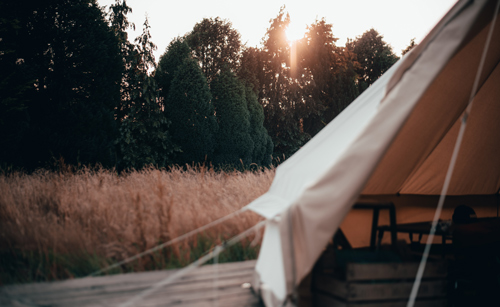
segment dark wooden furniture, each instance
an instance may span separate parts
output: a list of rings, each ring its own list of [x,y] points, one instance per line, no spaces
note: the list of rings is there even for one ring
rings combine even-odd
[[[378,245],[380,245],[385,232],[388,231],[394,231],[397,233],[408,233],[411,244],[418,243],[421,241],[423,235],[428,235],[430,232],[432,226],[432,222],[418,222],[416,223],[397,224],[392,228],[389,226],[382,226],[378,227]],[[437,225],[435,235],[442,237],[442,241],[443,247],[446,243],[446,240],[452,240],[452,230],[451,221],[442,221],[440,220]],[[414,240],[414,234],[418,236],[418,240]]]
[[[370,249],[375,250],[377,246],[376,245],[377,232],[381,227],[385,227],[383,229],[391,232],[391,243],[394,248],[397,242],[396,223],[396,216],[394,204],[391,202],[384,203],[382,202],[358,202],[352,207],[355,209],[366,209],[373,210],[373,215],[371,232],[370,243]],[[390,226],[378,226],[379,214],[380,210],[389,210],[390,222]]]

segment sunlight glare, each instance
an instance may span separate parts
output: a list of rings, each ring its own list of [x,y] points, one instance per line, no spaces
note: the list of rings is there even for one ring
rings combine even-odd
[[[291,43],[292,43],[303,38],[306,30],[305,26],[303,26],[303,27],[296,23],[290,22],[287,29],[286,30],[286,34],[287,40]]]

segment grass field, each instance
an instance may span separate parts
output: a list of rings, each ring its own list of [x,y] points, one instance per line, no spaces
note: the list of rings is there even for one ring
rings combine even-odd
[[[110,170],[84,168],[77,171],[68,170],[58,172],[40,171],[30,174],[18,173],[0,174],[0,282],[4,284],[22,282],[43,281],[85,276],[112,263],[125,259],[238,210],[268,190],[274,176],[274,169],[240,172],[218,172],[202,167],[184,169],[176,168],[165,170],[148,169],[119,174]],[[250,212],[246,212],[201,234],[115,269],[114,273],[179,267],[189,263],[217,244],[251,227],[260,220],[259,216]],[[235,261],[255,258],[258,252],[259,244],[251,244],[254,238],[250,238],[220,255],[219,261]]]

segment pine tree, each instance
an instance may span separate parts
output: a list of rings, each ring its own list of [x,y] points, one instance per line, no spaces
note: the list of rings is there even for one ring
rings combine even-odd
[[[191,51],[189,47],[183,38],[178,37],[171,41],[164,54],[160,58],[157,71],[155,73],[155,79],[160,89],[160,95],[164,101],[168,97],[169,89],[176,72],[179,67],[183,64],[184,60],[190,57]]]
[[[175,163],[182,164],[202,163],[213,158],[213,154],[215,146],[215,137],[218,127],[214,113],[214,107],[211,103],[211,96],[206,79],[203,74],[197,62],[193,59],[187,57],[177,69],[171,82],[168,96],[165,102],[165,113],[172,123],[170,131],[171,131],[173,140],[180,148],[182,152],[176,154]]]
[[[157,47],[151,42],[150,28],[147,18],[144,25],[143,33],[135,40],[136,44],[125,60],[130,67],[129,73],[125,75],[126,79],[128,95],[127,100],[127,107],[122,109],[128,111],[126,115],[121,122],[120,129],[120,135],[116,142],[120,155],[120,167],[139,169],[147,165],[154,165],[158,167],[164,167],[171,163],[171,159],[177,148],[171,141],[168,131],[170,123],[165,117],[162,111],[162,107],[159,103],[157,85],[153,77],[149,75],[149,70],[156,68],[153,50]]]
[[[219,131],[217,135],[217,147],[215,153],[215,162],[219,164],[248,165],[252,162],[252,157],[254,148],[254,144],[250,134],[250,117],[245,96],[245,90],[244,86],[230,70],[226,66],[222,71],[212,82],[211,87],[211,91],[217,119],[219,126]]]
[[[118,41],[118,45],[122,62],[122,76],[120,84],[120,88],[121,98],[120,103],[115,112],[115,119],[122,121],[128,114],[132,105],[131,98],[131,94],[134,84],[130,81],[134,77],[136,66],[134,62],[136,58],[136,46],[128,40],[128,35],[127,30],[130,29],[135,30],[135,24],[128,21],[127,14],[132,13],[132,8],[127,5],[125,0],[115,0],[115,4],[111,5],[109,9],[109,23]]]
[[[250,134],[254,144],[254,147],[252,155],[252,162],[260,166],[269,166],[272,160],[272,152],[273,148],[271,139],[263,125],[264,121],[264,114],[262,106],[259,104],[257,96],[253,90],[251,85],[245,85],[245,95],[247,106],[249,111],[250,127]],[[270,147],[268,143],[272,144]]]
[[[24,2],[7,0],[1,2],[2,26],[4,19],[12,31],[0,41],[10,47],[8,52],[0,52],[2,84],[8,84],[7,97],[3,92],[7,87],[2,89],[2,107],[7,106],[14,116],[22,125],[11,134],[8,129],[0,129],[9,135],[0,137],[17,141],[5,144],[12,155],[5,160],[30,168],[44,166],[53,159],[63,157],[67,163],[75,164],[100,163],[110,166],[114,164],[115,153],[113,143],[118,129],[113,118],[114,109],[119,105],[121,68],[120,53],[117,47],[116,38],[106,22],[104,14],[98,6],[95,0],[73,0],[34,1]],[[14,109],[10,103],[16,101]]]

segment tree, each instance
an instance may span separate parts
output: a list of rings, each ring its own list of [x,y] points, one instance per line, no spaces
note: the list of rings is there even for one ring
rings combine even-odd
[[[299,56],[303,63],[306,72],[311,75],[310,80],[305,87],[305,95],[309,96],[310,98],[307,104],[308,110],[307,112],[308,116],[304,118],[304,131],[313,136],[318,132],[335,117],[357,97],[358,93],[355,81],[356,81],[355,63],[354,56],[349,50],[335,45],[337,39],[332,32],[332,24],[327,24],[324,19],[316,21],[308,27],[302,47],[299,51]]]
[[[249,121],[250,123],[249,132],[253,142],[254,146],[252,154],[252,162],[260,166],[269,166],[272,161],[273,148],[274,146],[271,139],[263,125],[264,121],[264,114],[262,106],[259,104],[257,96],[253,90],[251,85],[245,85],[245,95],[247,106],[249,113]]]
[[[274,155],[289,157],[310,139],[309,135],[303,132],[301,125],[302,119],[308,115],[300,112],[306,103],[304,99],[309,97],[303,95],[303,80],[298,81],[292,74],[292,70],[290,57],[291,51],[291,47],[286,38],[285,32],[290,22],[289,14],[285,14],[284,7],[282,7],[277,17],[273,19],[264,39],[264,44],[261,54],[261,58],[264,72],[261,83],[262,85],[259,99],[264,109],[265,118],[264,125],[272,139],[274,146]],[[302,76],[302,74],[295,74],[295,76]]]
[[[402,54],[403,56],[410,51],[415,47],[418,45],[415,42],[415,38],[412,38],[409,45],[403,50],[402,49]]]
[[[257,48],[251,47],[247,47],[242,50],[240,61],[240,64],[237,71],[237,75],[239,79],[250,85],[255,94],[259,95],[264,77],[264,64],[262,59],[261,50]]]
[[[131,92],[133,89],[133,84],[130,80],[134,77],[136,67],[133,63],[136,57],[136,46],[129,41],[127,31],[129,28],[135,30],[135,24],[128,21],[127,14],[132,13],[132,8],[127,5],[125,0],[124,1],[116,0],[114,4],[109,7],[109,23],[118,41],[118,45],[122,62],[123,71],[120,86],[121,99],[120,104],[117,108],[115,114],[115,119],[122,121],[128,114],[132,106],[131,99]]]
[[[117,130],[113,117],[114,110],[119,103],[120,95],[120,80],[122,67],[116,39],[105,20],[104,15],[94,0],[58,0],[21,3],[10,0],[2,1],[2,15],[6,15],[6,26],[12,28],[8,36],[2,38],[2,43],[9,47],[8,52],[1,52],[2,74],[3,90],[10,88],[10,92],[3,96],[1,105],[22,121],[22,128],[16,132],[17,143],[7,144],[8,152],[13,153],[5,160],[31,168],[44,165],[54,158],[64,157],[67,163],[100,163],[113,166],[115,154],[113,143]],[[5,139],[13,139],[14,135],[10,134]]]
[[[358,83],[358,87],[361,94],[364,90],[374,82],[394,64],[399,58],[392,52],[392,47],[383,40],[383,36],[379,34],[376,30],[372,28],[356,38],[355,40],[349,40],[346,44],[346,48],[356,54],[360,67],[356,70],[359,76]]]
[[[254,147],[254,143],[250,135],[250,117],[245,96],[245,89],[243,85],[229,68],[223,68],[222,72],[213,81],[211,87],[217,120],[219,127],[219,131],[217,135],[217,144],[214,161],[219,164],[227,164],[240,165],[241,161],[245,166],[251,164]]]
[[[23,139],[29,127],[29,118],[27,114],[27,109],[29,102],[29,96],[33,86],[34,81],[29,67],[25,64],[24,59],[18,57],[24,48],[27,47],[22,37],[24,30],[20,16],[20,7],[9,1],[2,1],[0,4],[0,18],[1,22],[0,27],[0,60],[0,161],[10,163],[20,164],[21,161],[16,161],[20,154],[19,150]]]
[[[240,39],[240,34],[236,30],[232,28],[232,24],[228,21],[216,17],[215,19],[211,18],[209,19],[205,18],[200,22],[195,25],[191,33],[187,36],[186,40],[193,53],[194,58],[198,60],[209,83],[222,71],[223,67],[228,67],[231,71],[236,71],[240,55],[241,44]]]
[[[170,122],[165,117],[162,111],[162,107],[159,103],[156,81],[149,74],[150,69],[156,68],[153,52],[157,47],[151,42],[150,26],[146,17],[142,34],[135,40],[136,44],[132,50],[126,54],[125,62],[129,69],[124,78],[127,85],[127,108],[121,108],[128,111],[125,117],[121,120],[120,135],[116,142],[120,155],[120,167],[139,169],[147,165],[154,165],[158,167],[164,167],[171,163],[172,155],[177,151],[177,147],[172,143],[168,130]]]
[[[215,147],[215,136],[218,128],[214,113],[214,107],[211,102],[211,96],[206,79],[201,70],[196,60],[187,57],[178,68],[177,68],[170,86],[169,94],[165,102],[165,113],[172,123],[171,130],[173,141],[180,146],[181,151],[176,156],[175,162],[181,164],[202,163],[207,160],[212,160]],[[175,53],[175,48],[170,50]]]
[[[262,106],[259,102],[259,95],[264,74],[263,63],[261,59],[261,51],[256,48],[250,47],[243,50],[237,74],[239,78],[245,86],[245,96],[250,117],[250,134],[254,143],[254,149],[252,157],[252,162],[258,165],[267,166],[271,164],[274,145],[264,125],[264,111]]]
[[[160,58],[157,71],[155,73],[155,78],[160,88],[160,96],[164,101],[168,96],[170,86],[177,70],[181,66],[185,60],[189,58],[191,51],[188,46],[184,39],[179,37],[171,41],[164,54]]]

